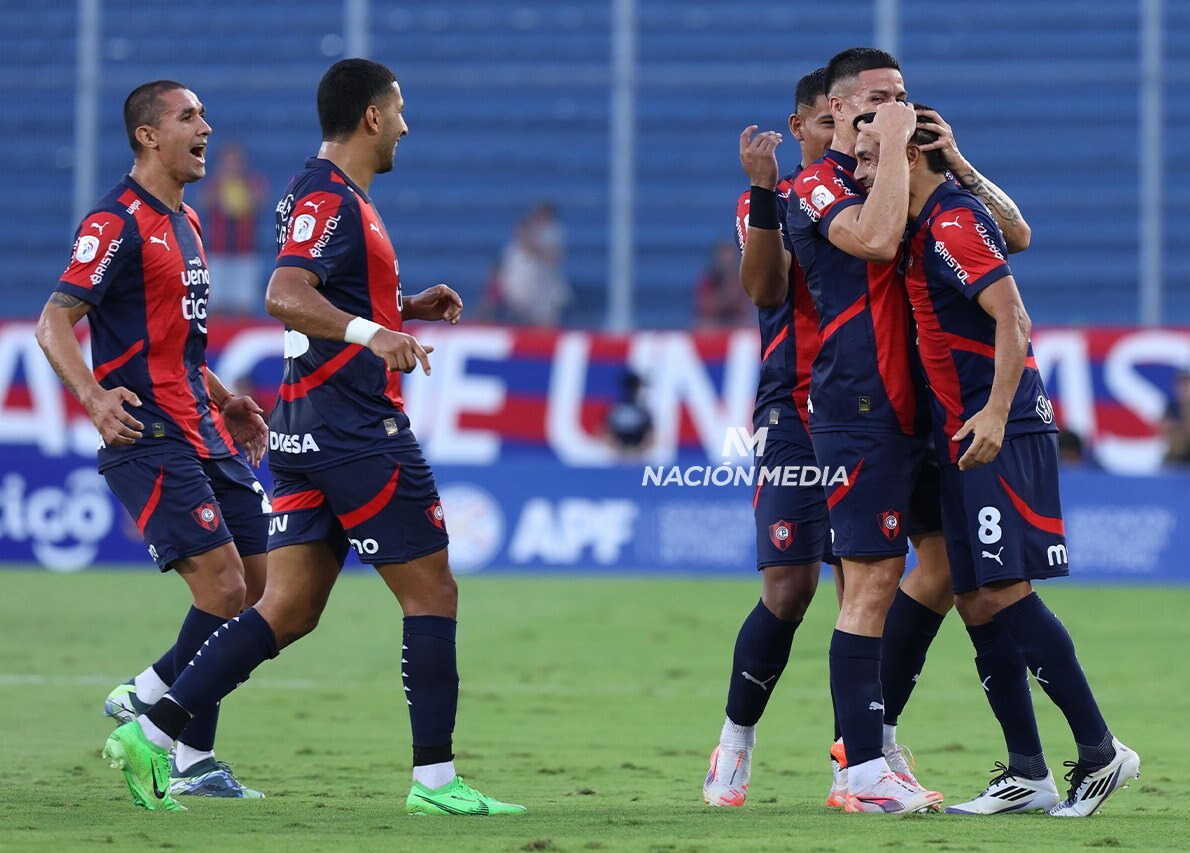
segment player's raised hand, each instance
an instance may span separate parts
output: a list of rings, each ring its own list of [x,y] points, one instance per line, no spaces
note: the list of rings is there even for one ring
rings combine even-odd
[[[263,418],[263,409],[248,395],[228,397],[221,407],[226,425],[233,438],[247,453],[250,464],[258,467],[268,447],[268,428]]]
[[[915,107],[915,111],[918,117],[918,128],[936,133],[939,138],[934,142],[920,146],[922,151],[941,150],[947,167],[953,169],[957,168],[965,162],[963,157],[959,150],[951,127],[936,110],[920,107]]]
[[[876,135],[881,141],[889,140],[906,145],[916,129],[917,118],[914,109],[910,105],[897,101],[882,103],[876,108],[874,121],[862,126],[862,130]]]
[[[113,389],[100,389],[92,396],[82,401],[85,408],[106,446],[130,445],[143,436],[143,424],[133,416],[124,408],[125,404],[135,407],[141,406],[141,401],[135,393],[124,387],[118,387]]]
[[[463,308],[463,302],[458,293],[444,283],[438,283],[412,298],[416,305],[416,311],[408,314],[409,318],[430,321],[446,321],[453,325],[459,322]]]
[[[768,131],[756,133],[758,126],[750,124],[740,135],[740,161],[753,186],[775,190],[778,182],[779,170],[775,150],[783,141],[780,132]]]
[[[966,471],[993,461],[1000,451],[1004,438],[1007,413],[999,413],[986,407],[967,420],[950,440],[959,442],[972,435],[973,439],[967,450],[959,460],[958,465],[960,471]]]
[[[425,375],[430,375],[431,369],[428,354],[435,349],[432,345],[423,346],[411,335],[382,328],[374,334],[368,345],[370,350],[385,361],[389,369],[410,373],[420,364]]]

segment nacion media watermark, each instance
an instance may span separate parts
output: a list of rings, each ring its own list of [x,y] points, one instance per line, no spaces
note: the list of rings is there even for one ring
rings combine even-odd
[[[767,442],[767,426],[750,433],[746,428],[734,427],[726,431],[722,453],[724,459],[741,458],[757,460],[750,464],[738,464],[726,461],[716,465],[670,465],[646,466],[642,475],[642,486],[722,487],[743,485],[752,486],[770,485],[776,487],[828,487],[849,483],[847,471],[843,466],[836,467],[808,465],[761,465],[758,460],[763,457]]]

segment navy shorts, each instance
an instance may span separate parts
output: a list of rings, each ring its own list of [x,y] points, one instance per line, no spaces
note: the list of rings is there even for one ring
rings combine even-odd
[[[315,471],[298,471],[272,466],[275,483],[268,549],[326,540],[342,564],[349,547],[354,548],[362,562],[373,565],[404,563],[447,548],[448,540],[443,511],[432,473],[415,440],[411,439],[401,447],[375,455],[349,460],[331,468]]]
[[[808,444],[771,435],[767,440],[764,455],[755,460],[756,482],[753,501],[756,530],[758,570],[773,566],[798,565],[832,561],[829,536],[830,528],[823,485],[784,485],[780,478],[775,481],[763,477],[765,470],[784,471],[793,466],[803,470],[817,466],[813,450]]]
[[[1007,438],[994,462],[962,473],[954,463],[942,468],[943,519],[954,593],[964,593],[998,581],[1030,581],[1069,575],[1069,570],[1058,484],[1057,440],[1055,433],[1032,433]]]
[[[836,556],[874,558],[906,555],[908,551],[908,530],[912,525],[912,498],[926,453],[926,441],[923,437],[855,432],[820,432],[813,435],[814,451],[819,464],[825,467],[832,478],[839,467],[847,471],[847,481],[827,487],[827,499],[832,535],[832,550]]]
[[[943,530],[941,502],[941,473],[939,464],[928,452],[920,468],[910,499],[910,514],[906,526],[906,533],[910,538],[929,533],[939,533]]]
[[[160,571],[168,571],[176,560],[204,553],[233,540],[242,557],[266,552],[269,503],[265,492],[247,462],[239,455],[217,460],[201,459],[192,454],[166,451],[138,457],[109,467],[102,472],[110,488],[134,519]]]

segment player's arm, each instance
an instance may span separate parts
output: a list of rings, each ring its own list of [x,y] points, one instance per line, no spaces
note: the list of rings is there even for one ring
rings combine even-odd
[[[862,129],[877,135],[881,142],[881,151],[871,191],[862,204],[853,204],[840,210],[829,223],[828,238],[832,244],[851,255],[870,262],[887,263],[894,261],[901,246],[908,216],[909,167],[906,152],[907,143],[916,126],[916,116],[911,107],[899,102],[888,102],[877,107],[875,120]]]
[[[411,335],[387,329],[373,321],[351,315],[333,306],[318,290],[320,279],[314,272],[297,266],[282,266],[274,270],[268,286],[265,302],[267,312],[290,328],[309,337],[355,344],[365,347],[384,360],[390,369],[409,373],[420,363],[425,374],[429,375],[431,371],[428,355],[434,348],[428,345],[424,347]]]
[[[947,166],[963,186],[981,199],[993,215],[1003,232],[1007,248],[1010,253],[1022,252],[1029,247],[1031,240],[1031,229],[1015,202],[1000,188],[980,173],[959,151],[951,126],[934,110],[918,108],[917,113],[925,120],[918,126],[938,134],[938,141],[921,147],[923,151],[941,149]]]
[[[787,297],[789,268],[792,260],[783,241],[776,192],[779,171],[775,151],[782,141],[780,134],[775,132],[758,133],[752,137],[758,126],[751,125],[740,136],[740,161],[752,184],[747,225],[740,223],[743,252],[740,269],[740,278],[744,289],[754,304],[761,308],[772,308],[782,305]]]
[[[995,370],[993,384],[987,404],[963,424],[952,440],[961,441],[969,435],[974,435],[971,445],[957,463],[963,471],[994,461],[1002,445],[1006,423],[1027,359],[1031,321],[1023,304],[1013,276],[1006,275],[983,289],[976,297],[979,306],[995,320]]]
[[[142,436],[143,425],[124,408],[124,404],[140,406],[141,402],[135,393],[123,387],[108,390],[101,387],[86,364],[79,342],[74,333],[74,326],[90,311],[90,304],[75,296],[56,291],[48,299],[37,323],[36,338],[51,365],[65,386],[83,406],[107,446],[130,445]]]
[[[224,385],[216,374],[207,367],[205,373],[208,392],[212,402],[222,413],[227,427],[235,441],[247,452],[248,460],[254,466],[260,464],[268,445],[268,427],[263,418],[264,410],[248,395],[236,395]]]
[[[445,321],[455,325],[459,322],[463,308],[463,302],[458,293],[445,284],[439,283],[416,295],[403,299],[402,318],[409,320],[434,321]]]

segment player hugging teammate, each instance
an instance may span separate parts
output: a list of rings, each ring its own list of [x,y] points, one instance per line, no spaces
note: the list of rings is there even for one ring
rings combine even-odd
[[[835,777],[827,804],[858,812],[905,813],[938,809],[943,796],[919,785],[895,737],[895,726],[952,597],[974,645],[979,679],[1005,736],[1008,759],[983,793],[947,812],[985,814],[1043,810],[1054,816],[1086,816],[1139,773],[1139,757],[1113,737],[1102,718],[1064,627],[1033,590],[1030,581],[1068,574],[1057,481],[1056,432],[1051,407],[1029,347],[1029,322],[1005,257],[1028,246],[1029,230],[1012,201],[961,157],[950,128],[934,110],[910,105],[896,58],[874,48],[854,48],[836,55],[826,67],[819,92],[834,124],[829,147],[815,146],[813,74],[802,80],[790,129],[802,145],[803,167],[779,181],[775,153],[780,134],[743,132],[740,158],[754,186],[738,205],[737,230],[744,253],[740,277],[761,312],[763,356],[756,426],[792,422],[790,453],[812,451],[819,466],[845,466],[849,480],[824,494],[756,494],[759,566],[764,572],[764,595],[737,638],[725,724],[703,789],[709,805],[742,805],[747,793],[756,724],[789,655],[792,636],[812,596],[822,547],[823,509],[830,519],[830,547],[843,575],[840,613],[830,648],[831,689],[836,720]],[[1043,755],[1027,683],[1029,670],[1066,717],[1078,748],[1063,801]],[[909,539],[917,549],[922,566],[901,584]]]

